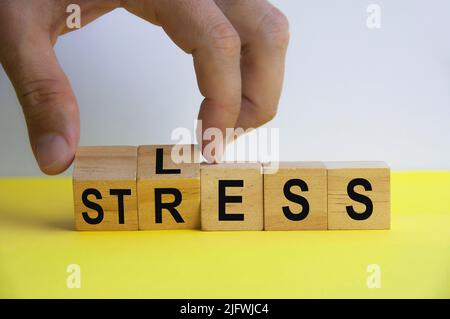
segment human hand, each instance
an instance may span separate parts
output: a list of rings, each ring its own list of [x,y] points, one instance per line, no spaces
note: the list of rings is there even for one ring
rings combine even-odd
[[[113,10],[120,7],[156,25],[161,26],[168,35],[183,51],[192,54],[200,92],[205,98],[200,107],[199,118],[202,122],[203,131],[212,127],[219,128],[225,136],[226,128],[255,128],[272,119],[276,112],[283,81],[285,56],[289,39],[288,21],[282,13],[265,0],[68,0],[0,0],[0,61],[13,84],[25,116],[32,150],[42,171],[51,175],[61,173],[72,163],[79,139],[79,110],[69,82],[57,60],[53,47],[59,35],[70,31],[66,25],[67,14],[66,9],[69,4],[76,3],[82,8],[81,20],[84,25]]]

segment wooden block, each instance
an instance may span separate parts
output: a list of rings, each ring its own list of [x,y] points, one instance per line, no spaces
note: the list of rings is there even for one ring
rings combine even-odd
[[[152,146],[140,146],[138,150],[138,180],[137,184],[138,192],[139,230],[186,229],[200,229],[200,178],[199,149],[193,145],[154,145]],[[181,154],[185,157],[185,163],[178,163],[175,157]]]
[[[320,162],[281,162],[278,166],[278,170],[274,173],[270,166],[263,165],[264,175],[264,230],[327,230],[327,171],[324,164]]]
[[[201,164],[201,225],[203,230],[263,230],[263,180],[261,163],[221,163],[219,164]]]
[[[138,230],[136,180],[137,148],[129,146],[111,146],[109,147],[80,147],[76,153],[73,180],[73,185],[75,216],[75,230]]]
[[[386,163],[380,162],[329,162],[325,164],[327,168],[328,178],[328,229],[390,229],[390,170]]]

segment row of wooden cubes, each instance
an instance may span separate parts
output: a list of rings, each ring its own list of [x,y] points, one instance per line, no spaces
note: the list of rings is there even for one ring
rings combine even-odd
[[[390,168],[382,162],[282,162],[269,166],[258,163],[228,163],[212,164],[198,163],[199,153],[194,145],[152,145],[139,147],[123,146],[97,147],[82,147],[77,151],[73,179],[75,215],[75,229],[80,230],[139,230],[188,229],[219,230],[298,230],[353,229],[390,229]],[[174,154],[183,155],[184,163],[174,163]]]

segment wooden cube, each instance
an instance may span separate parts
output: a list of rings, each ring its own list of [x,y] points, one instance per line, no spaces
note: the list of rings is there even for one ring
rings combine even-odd
[[[200,229],[200,178],[199,149],[193,145],[153,145],[151,146],[140,146],[138,150],[138,179],[137,183],[138,195],[139,229],[144,230],[185,229]]]
[[[328,177],[328,229],[390,229],[390,168],[383,162],[326,162]]]
[[[74,205],[75,211],[75,230],[138,230],[136,179],[137,148],[130,146],[111,146],[109,147],[80,147],[76,153],[73,180]]]
[[[203,230],[263,230],[263,180],[261,163],[221,163],[219,164],[201,164],[201,226]]]
[[[278,170],[274,171],[271,166],[263,165],[264,175],[264,230],[327,230],[327,171],[324,164],[320,162],[280,162],[278,165]]]

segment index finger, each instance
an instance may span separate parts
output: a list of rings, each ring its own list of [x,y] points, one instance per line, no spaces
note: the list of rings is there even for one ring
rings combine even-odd
[[[245,129],[258,127],[269,121],[275,116],[282,88],[285,66],[285,59],[289,38],[289,25],[286,17],[275,7],[266,0],[249,0],[241,1],[215,0],[239,33],[243,48],[241,65],[242,79],[242,108],[236,126]]]
[[[213,1],[205,0],[189,0],[181,1],[177,0],[157,1],[145,0],[147,1],[129,0],[124,2],[124,7],[131,12],[155,24],[160,25],[175,43],[186,52],[193,55],[198,84],[201,94],[205,97],[200,107],[199,118],[202,122],[203,132],[211,128],[218,128],[225,137],[226,128],[234,128],[240,111],[241,103],[241,87],[240,58],[241,42],[237,32],[229,21]],[[222,156],[223,149],[216,151],[214,158],[205,157],[209,161],[217,160]],[[203,149],[208,141],[204,140]]]

